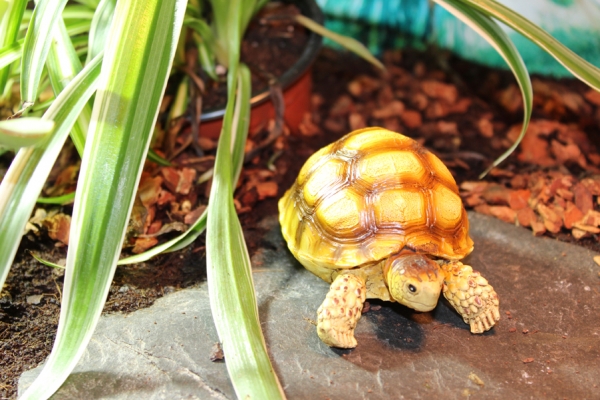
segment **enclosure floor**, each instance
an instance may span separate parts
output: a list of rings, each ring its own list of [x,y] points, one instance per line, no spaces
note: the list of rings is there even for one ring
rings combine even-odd
[[[359,322],[356,332],[358,347],[352,350],[334,350],[320,342],[315,331],[316,311],[328,291],[328,285],[300,266],[285,247],[274,212],[260,224],[265,230],[263,245],[252,257],[259,312],[270,355],[285,392],[289,399],[414,399],[512,398],[552,398],[587,399],[600,397],[600,282],[592,251],[550,239],[533,237],[531,232],[483,215],[470,213],[471,231],[476,250],[465,260],[492,282],[500,298],[501,319],[495,328],[482,335],[473,335],[457,313],[443,300],[432,313],[417,313],[393,303],[370,301],[370,309]],[[209,360],[218,337],[212,321],[207,285],[203,283],[195,287],[169,294],[150,307],[127,315],[115,314],[103,316],[87,350],[74,372],[55,396],[65,399],[117,399],[236,398],[228,377],[225,362]],[[39,372],[39,368],[23,374],[19,388],[20,393]]]

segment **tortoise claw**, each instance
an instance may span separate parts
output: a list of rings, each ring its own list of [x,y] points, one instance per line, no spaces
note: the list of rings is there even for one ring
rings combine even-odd
[[[465,322],[470,325],[470,329],[472,333],[482,333],[492,328],[500,318],[498,297],[492,286],[477,271],[473,271],[471,267],[458,262],[454,262],[443,267],[447,275],[446,281],[444,287],[444,295],[455,309],[459,312]]]
[[[470,328],[472,333],[482,333],[492,328],[495,324],[500,318],[498,306],[492,303],[486,310],[484,310],[472,320],[470,322]]]

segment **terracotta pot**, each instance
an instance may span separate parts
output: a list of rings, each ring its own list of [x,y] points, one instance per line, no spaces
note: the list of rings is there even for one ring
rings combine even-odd
[[[312,87],[311,67],[320,49],[322,40],[321,36],[309,31],[309,37],[306,47],[294,65],[279,78],[279,82],[283,90],[285,108],[284,119],[285,123],[292,133],[296,133],[305,113],[310,112],[310,99]],[[251,110],[250,131],[271,119],[275,117],[275,112],[268,89],[254,96],[251,100]],[[217,139],[222,127],[222,119],[226,109],[221,109],[203,112],[200,128],[200,136]],[[315,0],[289,0],[284,2],[295,4],[303,14],[321,24],[323,23],[323,15]]]

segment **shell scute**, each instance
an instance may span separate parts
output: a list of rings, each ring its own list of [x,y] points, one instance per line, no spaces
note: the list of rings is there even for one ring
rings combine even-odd
[[[435,215],[435,225],[442,229],[451,229],[459,225],[463,217],[463,208],[462,201],[459,195],[443,185],[437,184],[432,191],[432,197],[433,211]]]
[[[415,142],[406,136],[400,135],[394,132],[382,129],[374,128],[367,128],[355,131],[341,139],[339,141],[346,150],[353,151],[372,151],[378,148],[384,148],[388,147],[399,148],[406,148],[411,146]],[[370,134],[375,130],[378,131],[376,136]]]
[[[417,155],[413,152],[409,151],[397,151],[391,152],[385,149],[375,153],[368,153],[358,161],[357,171],[359,179],[363,181],[368,185],[382,185],[405,184],[421,182],[425,179],[428,172]]]
[[[362,228],[361,223],[361,214],[365,209],[364,198],[350,188],[345,188],[329,196],[326,196],[316,208],[315,216],[317,220],[323,228],[336,237],[342,237],[346,236],[353,237],[361,233]]]
[[[427,204],[425,199],[421,190],[399,189],[383,190],[374,196],[373,205],[375,216],[375,221],[378,228],[395,228],[401,230],[424,226],[427,224]]]
[[[323,158],[331,153],[331,149],[332,145],[329,145],[322,148],[310,156],[301,169],[296,180],[298,184],[303,185],[306,179],[310,173],[313,168],[318,166],[319,163],[324,163],[328,160]]]
[[[318,200],[327,196],[327,194],[332,192],[335,188],[340,186],[345,181],[346,175],[345,170],[346,164],[343,160],[337,159],[332,159],[316,168],[310,175],[306,177],[303,187],[303,192],[304,200],[309,207],[315,206]]]
[[[458,192],[458,188],[454,179],[451,173],[443,162],[437,157],[434,154],[427,151],[422,154],[424,158],[429,165],[429,170],[434,177],[445,186],[451,189],[455,192]]]

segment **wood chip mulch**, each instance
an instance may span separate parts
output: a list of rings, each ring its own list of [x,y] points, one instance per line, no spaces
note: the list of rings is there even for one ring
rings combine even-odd
[[[518,88],[509,72],[502,72],[476,67],[474,76],[472,65],[461,61],[429,59],[421,53],[396,51],[386,53],[384,60],[387,70],[379,73],[364,63],[345,81],[335,74],[342,56],[326,52],[325,61],[321,61],[312,99],[313,112],[305,115],[299,130],[301,138],[325,137],[331,142],[349,131],[369,126],[379,126],[411,136],[441,157],[457,179],[466,208],[532,229],[534,235],[569,235],[568,241],[588,238],[600,244],[600,157],[593,140],[600,127],[600,94],[573,80],[557,80],[533,77],[534,111],[527,133],[517,151],[483,180],[478,180],[476,176],[516,140],[522,125],[522,99]],[[198,145],[204,153],[201,157],[192,151],[189,123],[175,121],[176,135],[168,133],[157,141],[157,153],[165,149],[174,156],[171,168],[148,162],[142,177],[128,232],[126,246],[133,253],[140,253],[159,243],[162,236],[171,232],[182,232],[199,217],[206,207],[210,186],[216,141],[201,137]],[[235,209],[241,214],[250,212],[260,201],[278,196],[280,184],[289,164],[272,161],[291,150],[288,128],[265,148],[264,144],[275,124],[270,121],[250,132],[246,149],[249,155],[235,192]],[[46,195],[58,195],[73,189],[78,166],[68,166],[45,189]],[[68,219],[51,213],[52,220],[34,220],[49,232],[68,228]],[[59,233],[50,236],[60,245],[68,244],[68,236]],[[324,81],[337,79],[337,91]],[[165,107],[172,100],[167,95]],[[334,69],[328,77],[327,67]]]
[[[519,135],[522,125],[522,100],[520,92],[510,73],[483,69],[477,70],[475,79],[470,66],[461,60],[451,63],[415,60],[409,52],[388,52],[384,58],[387,70],[384,74],[368,71],[358,74],[346,84],[345,90],[331,101],[331,105],[323,111],[326,93],[315,93],[313,103],[322,113],[316,113],[306,134],[331,133],[340,136],[352,130],[370,126],[380,126],[409,135],[437,154],[450,168],[460,186],[460,192],[467,208],[531,229],[535,236],[547,234],[572,241],[587,238],[599,244],[600,224],[600,156],[594,142],[600,130],[600,94],[573,79],[561,80],[533,77],[534,99],[533,116],[524,139],[514,154],[482,180],[476,178],[493,160],[512,145]]]

